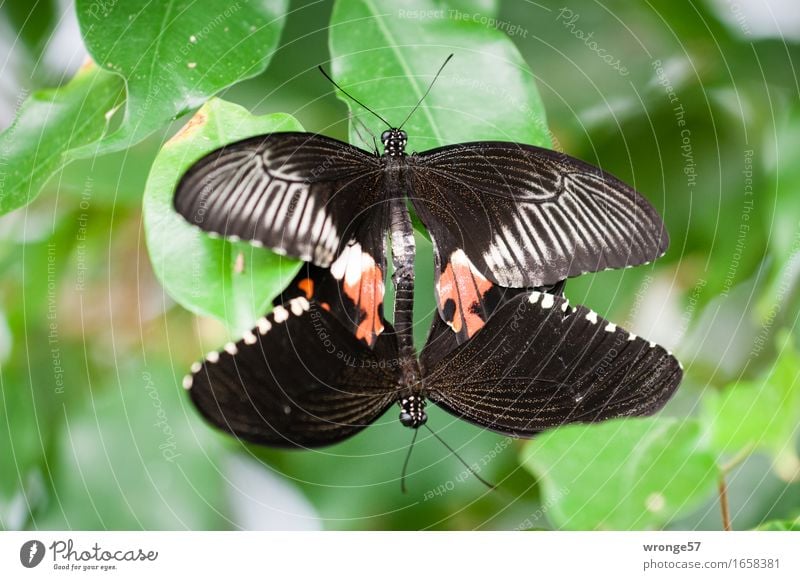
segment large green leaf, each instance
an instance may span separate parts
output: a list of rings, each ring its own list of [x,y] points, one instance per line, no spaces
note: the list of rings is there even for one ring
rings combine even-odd
[[[755,450],[765,451],[773,458],[773,467],[778,476],[787,481],[800,481],[800,462],[796,448],[797,435],[800,430],[800,356],[791,340],[783,333],[777,360],[759,379],[731,385],[721,393],[711,392],[704,397],[706,422],[713,448],[730,458]]]
[[[119,128],[101,143],[100,150],[104,152],[130,147],[177,116],[198,106],[221,89],[262,72],[276,49],[288,4],[287,0],[263,0],[248,2],[231,2],[227,0],[165,0],[161,2],[98,2],[94,0],[77,0],[76,5],[81,31],[90,54],[102,66],[125,77],[127,92],[125,115]]]
[[[105,71],[90,62],[83,66],[69,83],[56,89],[35,92],[23,105],[14,123],[0,135],[0,214],[6,213],[31,202],[50,177],[67,162],[66,151],[94,142],[102,137],[108,126],[109,118],[124,92],[122,79],[117,75]]]
[[[144,199],[144,221],[148,248],[155,273],[169,294],[184,307],[196,313],[215,317],[227,323],[230,329],[241,330],[250,327],[255,319],[267,309],[271,301],[286,285],[297,271],[299,262],[282,257],[267,250],[244,243],[234,243],[221,239],[214,239],[188,223],[173,209],[172,200],[175,187],[180,177],[192,163],[205,154],[223,145],[261,133],[303,130],[298,122],[289,115],[279,114],[253,116],[238,106],[216,98],[206,103],[179,133],[162,148],[153,165],[146,187]]]
[[[709,497],[716,485],[718,474],[713,455],[701,446],[700,427],[696,421],[661,418],[619,419],[595,425],[575,425],[558,428],[540,435],[527,444],[522,454],[523,465],[538,477],[543,489],[543,504],[548,506],[548,516],[558,527],[566,529],[631,529],[654,528],[662,525],[678,514],[691,509]]]
[[[334,79],[357,98],[396,126],[402,122],[423,95],[439,66],[450,52],[455,55],[420,108],[404,127],[409,135],[409,149],[419,151],[450,143],[490,139],[517,141],[543,146],[551,145],[543,107],[537,91],[533,75],[509,37],[499,30],[473,20],[431,16],[438,10],[449,11],[447,3],[428,0],[340,0],[335,5],[331,20],[330,43]],[[383,123],[347,99],[350,109],[377,135],[385,128]],[[365,146],[352,127],[350,141]]]

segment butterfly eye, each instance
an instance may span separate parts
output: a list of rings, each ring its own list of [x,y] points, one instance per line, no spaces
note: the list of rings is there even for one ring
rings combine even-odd
[[[391,137],[393,133],[389,130],[385,130],[381,135],[381,141],[384,142],[388,141]]]
[[[404,411],[400,413],[399,419],[402,425],[408,427],[414,427],[414,417],[409,413]]]

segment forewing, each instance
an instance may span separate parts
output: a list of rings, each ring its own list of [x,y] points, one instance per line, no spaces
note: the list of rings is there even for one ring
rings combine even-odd
[[[340,323],[368,346],[374,347],[378,338],[387,326],[383,311],[385,288],[386,256],[387,204],[377,204],[368,210],[367,214],[359,222],[361,226],[328,269],[306,263],[292,282],[276,300],[277,305],[299,296],[318,302],[322,308],[330,312]]]
[[[482,328],[493,313],[509,300],[525,290],[500,286],[487,278],[472,262],[462,248],[458,247],[447,231],[436,230],[431,232],[431,238],[434,246],[435,274],[434,290],[439,317],[452,332],[454,337],[433,336],[442,327],[436,320],[432,326],[430,338],[457,345],[466,342]],[[565,281],[562,280],[556,284],[536,289],[562,295]]]
[[[378,418],[394,401],[398,383],[396,369],[392,363],[396,358],[394,346],[386,337],[380,338],[378,348],[371,350],[341,325],[331,313],[302,296],[274,308],[270,315],[259,320],[255,328],[236,343],[229,343],[222,351],[210,353],[203,362],[194,365],[184,384],[201,413],[215,426],[249,442],[280,447],[315,447],[335,443],[355,434]]]
[[[227,145],[208,154],[195,163],[180,180],[174,198],[174,207],[186,220],[206,231],[235,240],[242,239],[321,266],[328,266],[337,257],[340,246],[350,241],[345,231],[354,227],[352,221],[383,194],[382,175],[377,157],[338,140],[308,133],[274,133],[251,138]]]
[[[499,142],[477,142],[443,147],[410,157],[406,174],[415,209],[429,231],[446,233],[478,269],[494,282],[504,287],[539,287],[588,272],[639,265],[656,259],[666,251],[669,241],[663,222],[653,206],[632,188],[606,172],[562,153],[522,144]]]
[[[426,395],[441,407],[466,420],[496,431],[517,436],[531,436],[545,429],[572,422],[594,422],[617,417],[650,415],[663,407],[680,383],[682,371],[678,361],[662,347],[627,332],[582,306],[570,307],[565,298],[535,291],[517,296],[496,313],[476,336],[439,360],[426,346],[422,359]]]

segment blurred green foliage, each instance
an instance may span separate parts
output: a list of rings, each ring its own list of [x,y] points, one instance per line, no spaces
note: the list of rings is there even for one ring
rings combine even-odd
[[[716,481],[726,479],[734,528],[796,529],[800,498],[797,468],[798,280],[800,273],[800,175],[796,158],[800,113],[795,66],[800,46],[777,35],[754,35],[755,22],[735,18],[725,3],[542,2],[475,0],[363,0],[329,3],[273,1],[231,12],[227,2],[183,3],[182,16],[133,10],[128,4],[77,3],[78,29],[72,31],[70,51],[84,44],[98,65],[72,66],[73,80],[47,64],[67,34],[54,32],[64,19],[55,2],[4,3],[0,20],[17,38],[2,75],[17,93],[3,96],[10,124],[0,135],[0,214],[0,355],[0,528],[223,529],[279,527],[349,529],[721,528]],[[436,441],[422,433],[411,462],[408,496],[399,493],[399,472],[410,436],[391,413],[346,443],[318,451],[288,452],[248,447],[214,432],[201,421],[180,388],[181,377],[201,353],[217,347],[258,315],[297,264],[199,234],[170,213],[171,186],[191,161],[221,143],[289,124],[365,145],[353,131],[348,112],[377,131],[376,119],[343,103],[315,68],[327,64],[337,80],[388,119],[403,119],[447,53],[456,57],[419,112],[409,122],[410,146],[418,150],[459,141],[496,138],[553,146],[612,172],[642,191],[663,214],[673,242],[666,257],[649,266],[582,277],[567,284],[568,297],[675,351],[687,370],[682,388],[660,417],[557,429],[527,443],[499,437],[432,409],[430,421],[483,476],[501,484],[495,493],[482,488]],[[415,334],[423,341],[434,308],[430,241],[419,235]],[[202,103],[217,93],[181,137],[166,144]]]

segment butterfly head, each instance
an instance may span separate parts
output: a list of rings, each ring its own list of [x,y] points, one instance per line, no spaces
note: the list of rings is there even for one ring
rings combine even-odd
[[[384,131],[381,135],[381,141],[384,147],[384,153],[387,155],[392,157],[405,155],[405,147],[407,143],[407,136],[406,132],[400,129],[392,128]]]
[[[422,397],[411,395],[402,399],[400,403],[401,406],[400,421],[404,426],[416,429],[426,423],[427,417],[425,410],[425,402]]]

